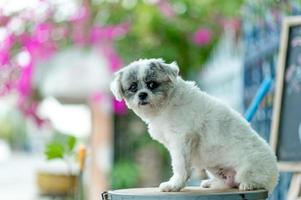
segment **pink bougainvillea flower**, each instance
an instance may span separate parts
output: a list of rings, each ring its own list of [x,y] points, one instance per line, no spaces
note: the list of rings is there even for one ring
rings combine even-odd
[[[10,49],[14,43],[15,43],[17,38],[16,38],[15,34],[10,34],[8,35],[7,35],[3,41],[2,41],[0,45],[1,47],[6,49]]]
[[[3,16],[5,15],[0,14],[0,26],[2,27],[6,26],[10,19],[8,16]]]
[[[121,24],[120,24],[112,26],[105,27],[105,30],[107,34],[109,39],[113,39],[112,40],[117,38],[123,36],[128,33],[130,26],[130,24],[128,23],[123,23]]]
[[[193,35],[192,40],[196,45],[201,46],[208,44],[211,40],[212,36],[212,33],[210,29],[208,28],[206,28],[202,27],[204,28],[199,28]]]
[[[10,58],[10,53],[8,49],[0,49],[0,68],[7,66],[8,62],[9,64]]]
[[[20,75],[13,81],[3,83],[6,92],[12,88],[16,89],[19,95],[19,106],[24,115],[32,119],[40,126],[45,121],[39,117],[37,112],[38,102],[34,98],[32,81],[33,75],[37,62],[42,59],[46,59],[53,55],[58,49],[59,45],[58,41],[66,36],[69,29],[56,29],[59,27],[48,20],[36,20],[33,18],[29,12],[21,18],[27,22],[32,22],[33,27],[32,31],[22,33],[17,37],[14,35],[7,36],[0,44],[0,64],[9,66],[15,62],[12,63],[11,49],[13,45],[17,44],[20,51],[19,53],[25,52],[27,56],[23,64],[16,62],[17,66],[20,70]],[[101,53],[105,56],[112,72],[117,70],[123,65],[122,60],[114,47],[114,40],[126,34],[129,30],[129,24],[127,23],[109,26],[103,26],[93,27],[87,31],[86,27],[90,17],[90,10],[84,7],[82,7],[74,16],[70,21],[71,31],[70,36],[73,40],[75,44],[87,44],[101,49]],[[127,109],[124,102],[113,101],[113,107],[116,114],[122,114],[126,113]],[[104,97],[102,93],[97,93],[91,96],[93,101],[101,102]],[[0,24],[8,19],[1,18],[1,12],[0,15]]]
[[[52,25],[43,23],[44,24],[38,24],[35,29],[31,36],[26,32],[20,36],[20,41],[23,46],[23,51],[29,54],[29,58],[27,63],[22,63],[25,65],[21,67],[21,72],[16,84],[16,88],[19,94],[19,107],[23,114],[34,121],[38,126],[42,126],[45,120],[39,117],[37,113],[37,109],[38,103],[36,100],[32,99],[33,91],[32,79],[36,61],[42,59],[49,58],[56,50],[55,43],[51,40]]]
[[[113,105],[114,111],[117,115],[123,115],[127,113],[127,108],[124,101],[118,101],[114,99],[113,101]]]
[[[109,46],[110,47],[106,47],[101,50],[103,50],[103,54],[107,60],[107,61],[109,64],[109,65],[111,72],[114,72],[118,70],[123,64],[122,60],[118,54],[117,53],[115,49]]]
[[[9,64],[10,60],[10,53],[12,46],[14,43],[16,39],[15,35],[14,34],[10,34],[6,36],[3,41],[0,42],[0,68]]]
[[[96,26],[92,27],[91,32],[90,38],[91,44],[94,44],[100,42],[105,42],[109,40],[111,41],[128,33],[130,25],[128,24],[130,23],[122,23],[124,24],[120,24],[112,26]]]
[[[9,64],[10,60],[10,51],[16,39],[16,36],[14,34],[10,34],[6,36],[3,41],[0,42],[0,68]]]
[[[44,23],[42,23],[37,25],[32,35],[31,35],[24,33],[20,38],[21,42],[25,48],[30,54],[33,60],[35,61],[38,59],[46,59],[53,55],[57,50],[57,45],[54,41],[51,36],[54,28],[52,24]]]
[[[94,26],[91,28],[90,39],[91,44],[95,44],[105,40],[106,38],[107,40],[107,37],[103,27],[101,26]]]
[[[30,64],[26,67],[25,66],[21,72],[21,74],[17,84],[17,90],[18,90],[20,95],[25,98],[31,96],[32,88],[32,82],[33,66],[34,65]]]
[[[41,48],[40,44],[37,39],[34,38],[34,36],[32,36],[26,33],[25,33],[20,36],[20,40],[25,50],[30,54],[32,59],[33,59],[39,56],[41,52]]]
[[[34,52],[40,55],[36,55],[43,59],[46,59],[53,55],[54,51],[55,53],[57,49],[57,45],[54,41],[52,37],[52,35],[54,31],[54,25],[49,23],[42,23],[37,25],[35,30],[32,36],[31,42],[36,43],[33,47],[35,47],[37,51],[38,52]]]
[[[127,34],[130,30],[130,23],[125,22],[125,23],[120,24],[116,26],[115,27],[114,34],[114,38],[123,36]]]
[[[164,15],[169,18],[174,17],[176,14],[171,4],[168,0],[159,0],[157,4],[158,4],[159,8],[163,15]]]
[[[50,41],[51,39],[51,35],[54,29],[54,26],[52,24],[48,23],[41,23],[37,25],[33,34],[37,40],[37,41],[41,43]]]

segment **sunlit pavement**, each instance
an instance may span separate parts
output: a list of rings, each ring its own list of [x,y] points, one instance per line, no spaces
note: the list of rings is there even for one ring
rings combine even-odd
[[[6,160],[0,162],[0,200],[35,200],[39,199],[38,194],[36,183],[36,170],[40,161],[41,163],[42,157],[34,156],[30,154],[13,154]]]

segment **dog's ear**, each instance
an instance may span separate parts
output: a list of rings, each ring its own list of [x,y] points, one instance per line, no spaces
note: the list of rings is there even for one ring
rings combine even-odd
[[[169,64],[165,63],[163,59],[156,59],[155,61],[150,63],[151,67],[156,69],[167,75],[168,78],[173,82],[175,81],[179,73],[179,68],[176,62],[173,62]]]
[[[111,90],[113,94],[118,101],[121,101],[123,97],[123,93],[121,85],[121,79],[122,73],[123,72],[119,71],[114,74],[114,76],[115,76],[113,81],[111,82],[110,87]]]
[[[162,65],[164,66],[164,70],[171,81],[174,82],[176,79],[179,73],[179,68],[176,62],[175,61],[169,64],[163,63]]]
[[[173,62],[169,64],[169,65],[171,69],[174,76],[177,77],[179,73],[179,68],[177,63],[176,62],[176,61]]]

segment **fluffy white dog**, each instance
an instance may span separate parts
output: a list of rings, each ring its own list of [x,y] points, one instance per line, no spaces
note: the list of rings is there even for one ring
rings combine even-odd
[[[135,112],[148,126],[149,132],[152,138],[159,141],[169,150],[172,160],[173,175],[169,181],[160,184],[160,191],[181,191],[190,175],[193,167],[199,171],[206,170],[210,176],[210,179],[202,182],[202,187],[219,189],[237,187],[241,190],[250,190],[263,188],[271,192],[277,183],[278,173],[276,158],[269,146],[251,127],[247,121],[237,112],[213,97],[200,90],[193,82],[185,81],[178,75],[179,69],[176,63],[167,64],[161,59],[141,59],[130,64],[117,72],[115,78],[111,84],[111,89],[117,100],[125,100],[127,106]]]

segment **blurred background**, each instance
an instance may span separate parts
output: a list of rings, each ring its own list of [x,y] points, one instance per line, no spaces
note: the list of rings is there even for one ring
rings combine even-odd
[[[242,0],[230,1],[208,0],[51,0],[0,0],[0,199],[5,200],[68,199],[99,199],[101,192],[110,189],[156,186],[171,175],[170,158],[166,149],[150,138],[143,122],[125,107],[124,103],[115,101],[109,90],[109,84],[114,72],[135,59],[159,57],[169,62],[175,61],[179,64],[181,76],[187,79],[196,81],[200,88],[217,97],[222,99],[235,109],[244,114],[264,78],[268,76],[275,77],[278,55],[279,39],[282,20],[284,16],[301,14],[301,2],[297,0]],[[272,87],[250,123],[264,139],[269,140],[274,92]],[[284,199],[290,182],[290,174],[282,174],[280,182],[271,199]]]

